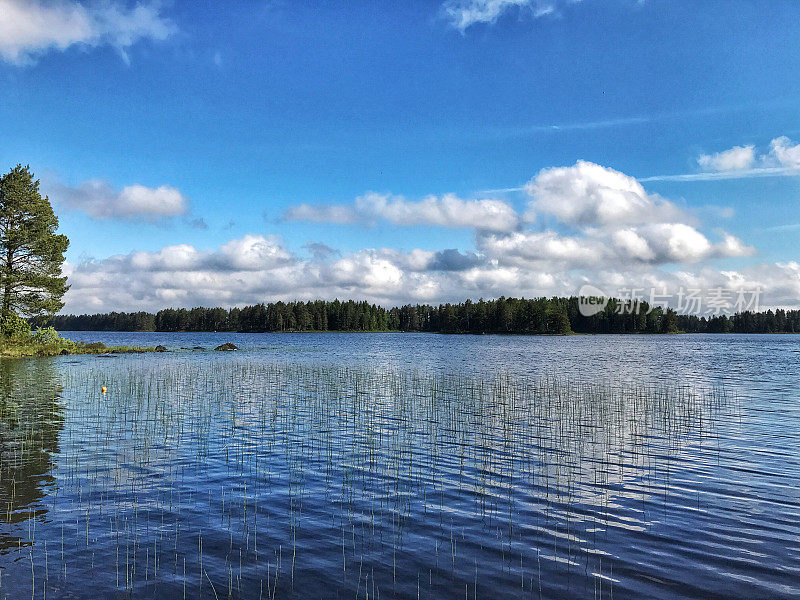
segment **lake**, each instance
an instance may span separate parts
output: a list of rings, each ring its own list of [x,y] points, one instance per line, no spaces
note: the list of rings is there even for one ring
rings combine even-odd
[[[469,598],[800,598],[800,335],[573,336],[565,337],[326,333],[271,334],[66,332],[66,337],[115,345],[165,345],[171,352],[108,357],[82,356],[0,361],[0,598]],[[215,353],[210,349],[229,340],[241,350]]]

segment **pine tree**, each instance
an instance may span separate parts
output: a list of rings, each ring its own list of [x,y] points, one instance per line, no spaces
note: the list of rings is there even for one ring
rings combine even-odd
[[[56,234],[58,220],[47,197],[42,197],[39,191],[39,181],[35,179],[28,166],[18,165],[0,178],[0,292],[2,296],[1,314],[5,317],[13,313],[18,313],[24,316],[46,318],[58,312],[63,306],[61,299],[69,287],[61,269],[69,242],[67,236]]]
[[[676,312],[672,309],[668,308],[664,314],[662,322],[662,333],[678,333],[678,317]]]
[[[560,301],[554,297],[550,302],[547,309],[548,333],[559,335],[566,335],[572,332],[565,304]]]

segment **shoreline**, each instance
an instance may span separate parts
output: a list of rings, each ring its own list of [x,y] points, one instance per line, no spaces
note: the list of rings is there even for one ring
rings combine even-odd
[[[194,335],[198,334],[219,335],[306,334],[416,334],[439,335],[478,336],[497,336],[560,337],[583,336],[663,336],[686,335],[708,335],[712,336],[725,335],[800,335],[800,332],[777,331],[773,332],[699,332],[691,331],[653,332],[634,331],[630,332],[580,332],[558,333],[512,332],[461,332],[385,330],[319,330],[249,331],[209,331],[199,330],[167,331],[139,330],[135,331],[125,330],[90,330],[63,330],[58,333],[134,334],[158,334],[181,335],[185,334]]]
[[[136,354],[156,351],[154,347],[124,346],[107,346],[101,342],[86,343],[63,339],[55,344],[20,343],[8,342],[0,343],[0,359],[9,358],[42,358],[73,355],[87,355]]]

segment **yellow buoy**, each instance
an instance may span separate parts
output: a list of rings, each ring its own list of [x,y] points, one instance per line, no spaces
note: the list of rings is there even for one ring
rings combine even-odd
[[[107,388],[104,386],[102,386],[101,389],[101,393],[104,394],[107,392]]]

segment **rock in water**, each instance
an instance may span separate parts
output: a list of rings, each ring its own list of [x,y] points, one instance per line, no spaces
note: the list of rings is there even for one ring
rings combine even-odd
[[[227,342],[215,348],[216,351],[229,351],[238,350],[238,347],[233,344],[229,342]]]
[[[161,345],[157,345],[154,350],[156,351],[154,352],[167,352],[167,348],[165,346]]]

